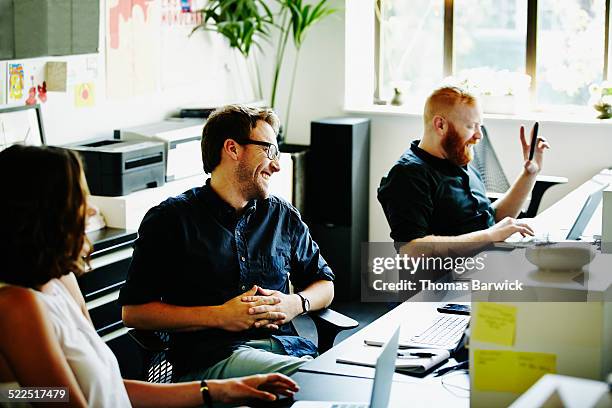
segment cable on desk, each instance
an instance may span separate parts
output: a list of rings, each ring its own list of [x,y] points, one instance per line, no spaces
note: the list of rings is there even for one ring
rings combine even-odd
[[[447,382],[449,378],[457,377],[459,373],[462,374],[469,375],[469,369],[458,369],[460,370],[455,370],[442,375],[441,378],[441,384],[448,392],[457,397],[462,398],[470,398],[470,387],[464,387],[460,385],[452,384]]]

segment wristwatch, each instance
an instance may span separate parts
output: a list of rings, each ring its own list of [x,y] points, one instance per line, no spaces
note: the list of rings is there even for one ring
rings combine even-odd
[[[302,314],[307,314],[310,310],[311,306],[310,305],[310,301],[304,296],[300,293],[297,293],[297,295],[301,298],[302,306]]]

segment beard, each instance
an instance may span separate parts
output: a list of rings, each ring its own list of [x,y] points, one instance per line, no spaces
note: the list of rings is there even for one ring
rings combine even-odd
[[[458,133],[453,124],[449,122],[448,125],[449,127],[445,136],[442,141],[442,147],[446,153],[447,159],[456,165],[461,167],[467,165],[473,158],[472,147],[475,143],[470,140],[464,142],[462,138]]]
[[[268,191],[263,185],[253,180],[253,170],[246,162],[240,162],[236,170],[236,178],[238,182],[241,193],[247,201],[254,200],[262,200],[268,198]]]

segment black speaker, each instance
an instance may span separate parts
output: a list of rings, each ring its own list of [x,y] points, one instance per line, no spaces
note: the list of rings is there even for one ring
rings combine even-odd
[[[365,118],[351,118],[343,117],[324,119],[311,122],[311,144],[306,166],[305,219],[311,231],[311,235],[321,249],[322,254],[336,275],[335,288],[335,300],[359,300],[360,260],[361,243],[368,241],[369,142],[370,136],[370,120]]]

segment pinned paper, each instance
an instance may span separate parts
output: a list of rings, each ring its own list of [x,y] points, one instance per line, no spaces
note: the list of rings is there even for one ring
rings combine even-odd
[[[75,85],[75,106],[79,108],[86,107],[93,107],[95,104],[95,83],[83,83]]]
[[[474,386],[481,391],[503,391],[517,393],[523,393],[544,375],[550,373],[556,373],[556,355],[548,353],[522,352],[495,350],[474,350]]]
[[[515,339],[517,309],[513,306],[484,302],[482,302],[477,305],[472,334],[474,340],[508,346],[513,346]]]
[[[9,102],[14,101],[20,101],[24,96],[24,69],[22,64],[19,63],[15,64],[9,64],[8,73],[8,94]]]
[[[46,63],[46,75],[47,91],[66,92],[67,86],[67,63],[60,61],[50,61]]]

